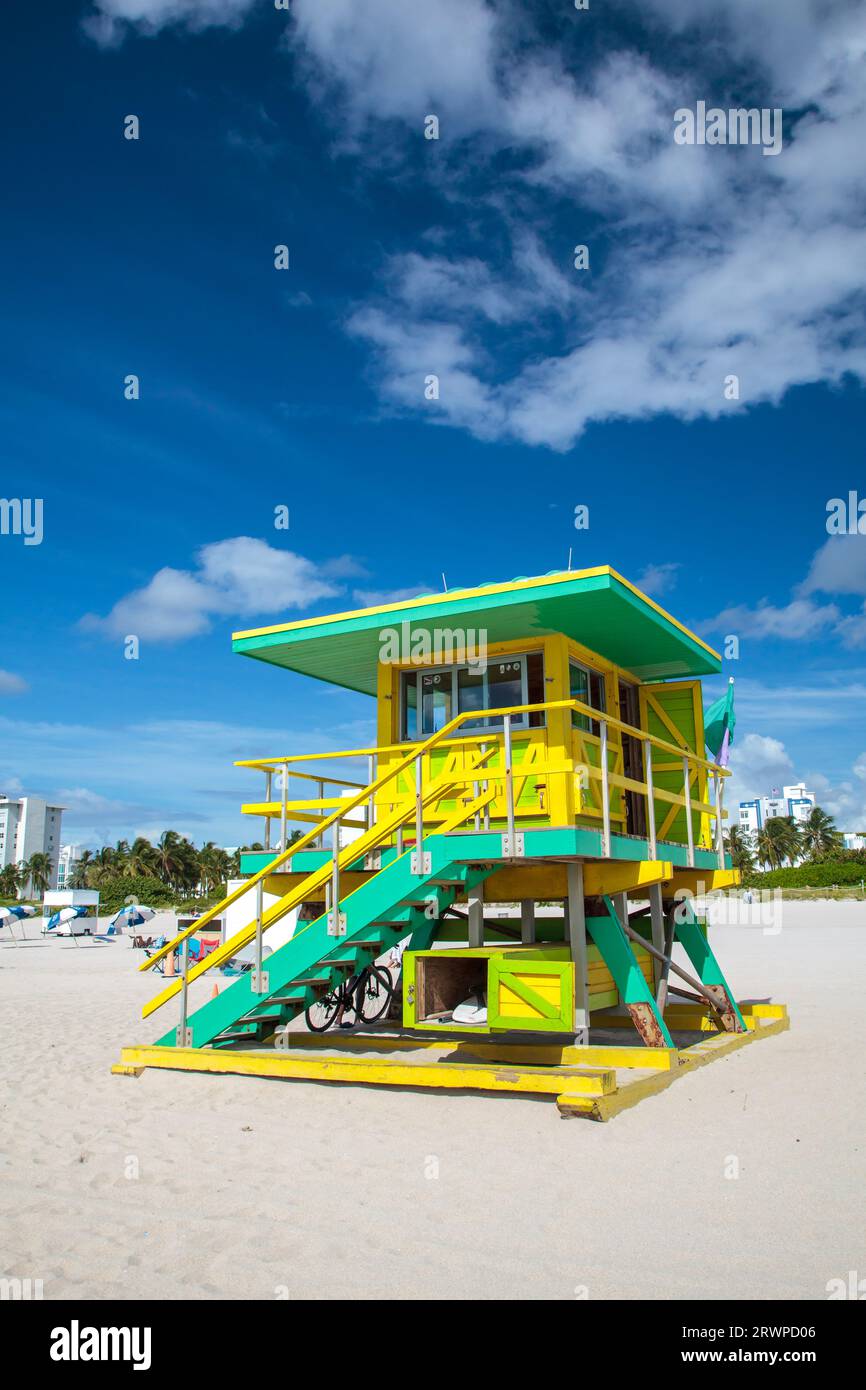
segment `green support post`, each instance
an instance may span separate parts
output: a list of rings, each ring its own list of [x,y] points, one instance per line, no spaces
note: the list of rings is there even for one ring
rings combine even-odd
[[[610,971],[623,1003],[630,1014],[637,1030],[646,1046],[674,1048],[674,1043],[641,970],[630,942],[608,896],[604,896],[607,916],[587,917],[586,927]]]

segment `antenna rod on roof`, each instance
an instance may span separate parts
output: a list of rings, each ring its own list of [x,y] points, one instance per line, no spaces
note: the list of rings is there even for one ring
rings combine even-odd
[[[443,590],[447,593],[448,589],[445,573],[443,571],[442,574]]]
[[[572,547],[569,548],[567,569],[570,573],[572,566]]]

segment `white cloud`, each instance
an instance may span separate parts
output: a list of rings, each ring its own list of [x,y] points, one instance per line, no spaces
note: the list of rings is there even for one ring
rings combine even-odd
[[[773,737],[769,737],[750,732],[743,739],[736,739],[731,749],[730,759],[731,777],[725,784],[725,797],[729,812],[741,801],[768,794],[770,788],[790,782],[794,771],[794,764],[783,742]]]
[[[94,9],[82,20],[85,31],[100,45],[113,46],[121,42],[129,31],[133,31],[146,36],[154,36],[166,27],[175,25],[198,31],[217,26],[233,28],[239,27],[257,0],[94,0]]]
[[[319,567],[294,552],[272,548],[258,538],[238,537],[204,546],[197,553],[195,571],[162,568],[145,586],[121,598],[104,618],[89,613],[80,621],[83,629],[119,639],[131,635],[153,641],[175,641],[208,631],[215,616],[251,617],[255,615],[280,613],[287,609],[305,609],[320,599],[332,597],[341,591],[333,579],[356,569],[346,557]]]
[[[14,695],[24,693],[29,689],[27,682],[21,677],[14,673],[0,669],[0,695]]]
[[[866,827],[866,753],[860,755],[851,769],[855,780],[828,778],[823,772],[807,768],[802,777],[784,744],[776,738],[765,737],[750,733],[740,742],[734,742],[731,753],[731,777],[726,783],[725,794],[729,812],[734,812],[740,801],[751,800],[799,780],[805,781],[807,789],[815,795],[817,803],[834,818],[840,831],[855,831]]]
[[[356,602],[365,607],[371,607],[384,606],[415,598],[422,595],[431,593],[433,587],[428,584],[420,584],[396,589],[356,589],[353,596]]]
[[[763,599],[754,609],[743,605],[725,609],[713,618],[701,622],[696,626],[702,632],[720,632],[744,637],[801,640],[812,638],[838,626],[842,615],[836,605],[819,605],[807,599],[797,599],[785,606],[777,607]]]
[[[866,535],[857,535],[830,536],[813,557],[809,571],[800,589],[802,593],[809,594],[817,591],[841,594],[846,593],[866,596]]]
[[[638,577],[635,582],[637,587],[650,596],[658,597],[670,591],[677,585],[677,573],[681,567],[680,562],[667,562],[665,563],[648,565]]]
[[[378,392],[386,405],[465,429],[477,436],[568,450],[591,422],[671,414],[685,420],[722,417],[761,402],[777,403],[795,385],[866,377],[866,237],[860,151],[866,143],[866,85],[862,82],[866,10],[854,0],[650,0],[634,7],[638,21],[656,29],[651,43],[636,36],[600,53],[572,23],[575,41],[559,49],[536,30],[532,7],[482,0],[293,0],[287,41],[296,69],[342,145],[353,145],[356,171],[398,156],[462,213],[460,255],[386,253],[380,290],[347,316],[347,331],[368,344]],[[727,107],[747,92],[757,105],[786,107],[785,149],[770,160],[754,147],[677,146],[672,139],[674,110],[699,98]],[[97,0],[99,37],[113,43],[129,31],[151,33],[166,25],[238,24],[252,8],[251,0]],[[574,208],[577,227],[604,224],[609,246],[588,277],[570,267],[571,248],[553,228],[563,199]],[[510,249],[477,238],[483,215],[493,212]],[[424,141],[423,121],[432,112],[440,119],[440,141]],[[424,377],[440,376],[440,400],[424,400]],[[726,399],[723,386],[731,374],[739,378],[739,399]]]
[[[763,599],[753,608],[743,605],[729,607],[712,618],[694,624],[698,632],[733,634],[742,637],[804,640],[832,632],[848,650],[866,648],[866,602],[858,613],[846,614],[834,603],[820,603],[810,596],[817,592],[836,594],[866,594],[866,536],[857,535],[831,536],[813,556],[806,579],[794,588],[795,597],[785,606],[776,606]]]
[[[866,107],[858,63],[866,30],[853,4],[836,4],[830,21],[812,5],[793,0],[795,43],[775,0],[748,0],[727,20],[716,4],[684,5],[655,0],[655,17],[664,31],[657,66],[634,52],[616,52],[567,72],[548,49],[528,43],[512,8],[470,0],[415,8],[402,1],[296,0],[294,45],[315,75],[315,91],[337,101],[357,129],[399,120],[418,141],[426,110],[439,114],[443,136],[429,172],[453,196],[479,197],[477,176],[496,150],[520,156],[520,175],[502,176],[489,204],[499,203],[505,228],[525,228],[526,209],[519,196],[531,183],[618,219],[618,240],[590,295],[570,271],[567,247],[545,257],[558,276],[546,276],[515,258],[498,273],[479,256],[395,255],[385,263],[385,293],[350,316],[348,329],[371,345],[383,399],[402,409],[424,410],[423,379],[429,372],[441,376],[441,395],[429,419],[466,428],[482,439],[508,437],[567,450],[591,421],[672,413],[686,419],[719,416],[761,401],[777,402],[796,383],[840,380],[847,371],[866,379],[866,331],[858,298],[866,287],[866,248],[857,152],[866,138]],[[767,161],[758,150],[674,146],[672,113],[692,91],[727,102],[731,70],[740,60],[774,106],[780,90],[816,104],[787,134],[782,156]],[[480,332],[536,324],[539,313],[570,314],[573,343],[564,349],[530,339],[507,373]],[[680,49],[664,67],[673,30],[693,41],[688,82],[682,82]],[[724,382],[733,373],[740,381],[740,405],[724,398]],[[379,159],[383,143],[366,133],[358,150]],[[506,186],[518,195],[511,210]]]

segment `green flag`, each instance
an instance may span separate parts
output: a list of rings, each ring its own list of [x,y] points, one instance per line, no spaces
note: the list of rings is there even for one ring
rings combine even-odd
[[[716,758],[733,740],[736,717],[734,707],[734,680],[730,678],[726,692],[706,710],[704,715],[705,743]]]

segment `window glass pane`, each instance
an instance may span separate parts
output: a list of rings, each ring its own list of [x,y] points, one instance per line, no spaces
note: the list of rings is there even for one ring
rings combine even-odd
[[[570,663],[570,697],[589,705],[589,673],[583,668],[574,663]],[[589,732],[590,724],[589,718],[583,714],[572,710],[572,726]]]
[[[452,718],[452,689],[453,673],[448,671],[422,675],[422,732],[425,737],[438,731]]]
[[[543,703],[547,697],[545,688],[543,656],[541,652],[529,653],[526,658],[527,674],[527,703],[532,704]],[[544,727],[546,712],[542,710],[529,714],[529,727]]]
[[[467,667],[457,668],[457,712],[461,713],[480,710],[485,707],[484,681],[483,673],[475,673]],[[473,721],[469,720],[464,727],[471,727]]]
[[[582,667],[572,662],[570,666],[570,694],[572,699],[578,699],[596,709],[603,711],[606,707],[604,678],[602,674]],[[599,721],[573,711],[572,716],[572,726],[599,736],[600,732]]]
[[[489,664],[487,673],[488,687],[487,705],[492,709],[503,708],[523,703],[523,686],[522,679],[523,663],[521,659],[516,660],[496,661]],[[517,716],[514,722],[516,727],[525,722],[525,716]],[[492,718],[489,723],[498,727],[502,721]]]
[[[603,676],[595,672],[590,672],[590,697],[589,702],[593,708],[603,711],[605,710],[605,684]]]
[[[402,674],[401,680],[402,690],[401,706],[402,710],[402,739],[417,740],[418,736],[417,725],[417,672],[409,672]]]

